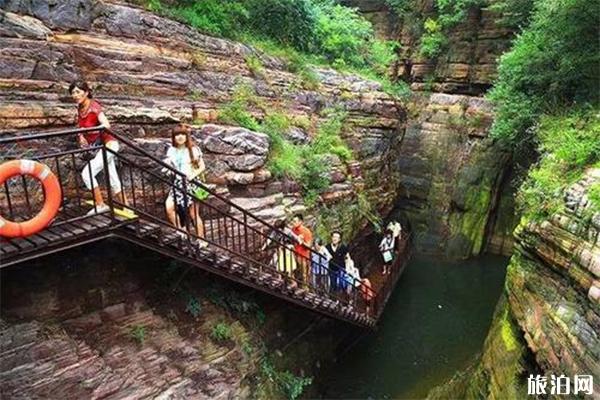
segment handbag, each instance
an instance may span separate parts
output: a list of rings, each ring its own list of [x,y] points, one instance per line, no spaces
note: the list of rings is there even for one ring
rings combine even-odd
[[[210,192],[209,192],[202,187],[196,184],[196,188],[193,192],[194,196],[199,200],[205,200],[210,196]],[[205,177],[204,173],[200,173],[202,174],[198,174],[198,179],[202,182],[203,186],[207,187],[208,189],[212,191],[212,190],[216,189],[216,185],[204,183]]]
[[[210,194],[210,193],[201,187],[198,187],[194,192],[194,196],[199,200],[204,200],[208,198]]]
[[[382,254],[384,261],[385,262],[387,263],[392,261],[393,259],[393,253],[389,250],[387,250],[382,253]]]

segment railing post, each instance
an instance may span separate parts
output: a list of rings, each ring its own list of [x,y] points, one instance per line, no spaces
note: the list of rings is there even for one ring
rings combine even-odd
[[[110,177],[108,165],[108,157],[106,147],[104,143],[101,149],[104,167],[104,175],[106,184],[107,196],[107,200],[111,213],[111,218],[114,222],[115,218],[114,207],[112,193],[112,187],[110,183]]]
[[[249,254],[248,243],[248,230],[247,213],[244,212],[243,216],[244,232],[244,243],[245,253],[248,254]]]
[[[187,235],[188,243],[189,241],[190,243],[191,239],[189,232],[190,232],[189,226],[191,217],[189,215],[189,205],[187,185],[187,178],[183,176],[183,185],[184,211],[183,215],[185,215],[185,220],[186,222],[185,227]],[[177,205],[176,200],[174,195],[175,209],[177,214]],[[173,190],[177,190],[176,186]]]

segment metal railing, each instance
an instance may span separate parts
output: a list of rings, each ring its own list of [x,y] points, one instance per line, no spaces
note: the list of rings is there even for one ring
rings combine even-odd
[[[365,287],[361,281],[347,274],[344,267],[331,263],[318,263],[319,279],[314,279],[315,262],[320,256],[317,250],[293,243],[287,234],[224,197],[197,179],[190,181],[181,173],[125,136],[110,131],[122,147],[116,152],[104,146],[59,150],[77,144],[73,136],[78,134],[104,131],[103,127],[72,129],[45,133],[16,135],[0,138],[0,147],[12,149],[0,156],[5,159],[26,157],[46,163],[58,177],[64,195],[58,218],[52,226],[58,225],[86,217],[84,198],[91,197],[90,207],[97,211],[98,205],[87,189],[82,189],[81,181],[86,173],[93,180],[90,164],[84,159],[101,155],[104,180],[104,197],[109,208],[106,213],[116,224],[119,220],[117,210],[127,208],[140,219],[158,225],[159,241],[176,234],[191,249],[202,241],[245,266],[245,273],[251,273],[251,268],[261,274],[269,274],[276,277],[292,291],[305,290],[330,299],[357,312],[365,314],[374,319],[380,315],[400,273],[409,251],[399,251],[387,279],[377,291]],[[23,178],[4,185],[4,195],[0,194],[0,213],[12,220],[19,217],[26,219],[32,216],[31,189]],[[174,226],[168,222],[164,204],[167,196],[181,195],[185,202],[182,215],[176,217],[181,226]],[[117,198],[111,190],[111,179],[108,169],[109,158],[117,161],[118,177],[124,196]],[[194,195],[192,187],[201,188],[210,194],[203,201]],[[407,249],[409,238],[402,240],[402,249]],[[173,177],[179,177],[180,185],[173,184]],[[57,141],[56,146],[48,145],[49,141]],[[297,268],[306,269],[297,276]]]

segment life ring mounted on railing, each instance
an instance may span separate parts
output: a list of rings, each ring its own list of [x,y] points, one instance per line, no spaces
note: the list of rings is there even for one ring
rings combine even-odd
[[[60,183],[56,176],[52,172],[49,167],[39,162],[31,160],[13,160],[0,164],[0,186],[4,184],[9,178],[19,175],[29,175],[35,178],[41,182],[44,190],[45,200],[43,207],[39,213],[31,219],[21,222],[14,222],[6,219],[0,215],[0,236],[13,238],[30,236],[46,228],[56,215],[60,206],[62,195]]]

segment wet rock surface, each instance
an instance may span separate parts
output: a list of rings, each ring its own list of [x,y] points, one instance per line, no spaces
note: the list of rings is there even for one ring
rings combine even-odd
[[[570,379],[569,394],[574,395],[574,375],[592,375],[594,383],[593,391],[596,395],[600,390],[598,378],[600,374],[600,300],[598,293],[600,278],[600,214],[592,209],[588,197],[588,189],[600,181],[600,169],[592,168],[587,171],[584,177],[566,192],[564,211],[554,215],[550,219],[539,222],[524,222],[516,229],[515,250],[508,267],[504,297],[498,307],[480,360],[465,372],[458,374],[451,382],[432,391],[429,398],[467,397],[472,398],[523,398],[527,396],[527,376],[544,375],[548,382],[547,394],[551,389],[551,377],[563,375]]]
[[[488,248],[502,254],[509,253],[512,245],[511,234],[515,222],[511,190],[505,191],[507,178],[510,174],[510,155],[499,148],[488,135],[492,120],[492,106],[487,100],[475,96],[436,93],[429,95],[421,95],[413,106],[417,111],[410,113],[398,157],[394,162],[400,181],[396,207],[408,215],[414,230],[418,233],[414,241],[420,251],[428,253],[441,253],[453,258],[465,258],[482,252]],[[499,208],[502,210],[503,224],[495,223]]]

